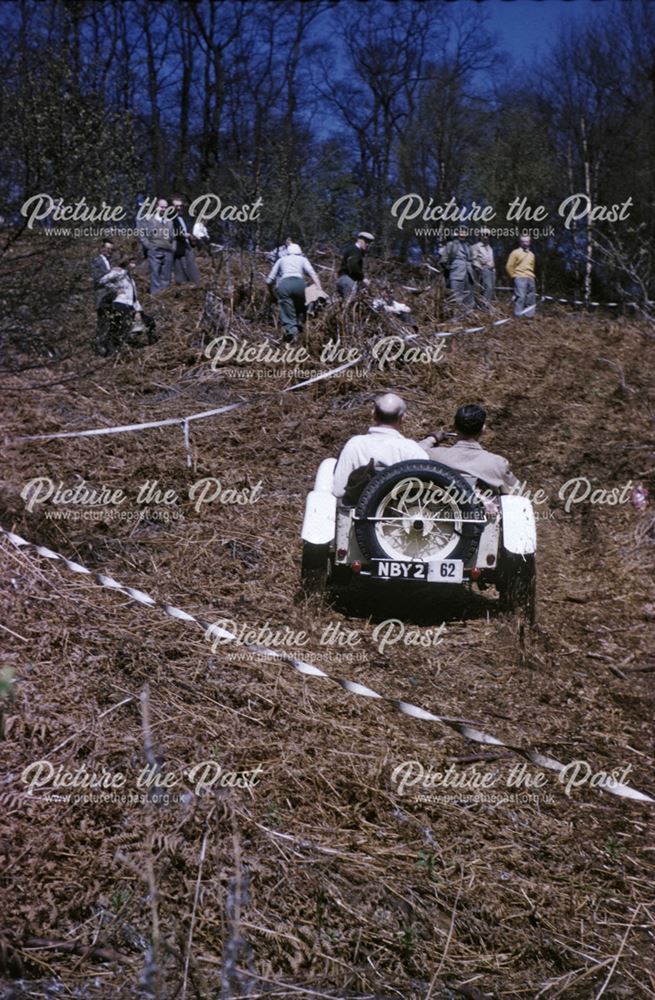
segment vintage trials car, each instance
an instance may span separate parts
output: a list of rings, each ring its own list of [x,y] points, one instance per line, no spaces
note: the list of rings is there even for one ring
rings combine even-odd
[[[406,461],[385,468],[368,481],[353,507],[337,500],[332,492],[335,458],[324,459],[318,470],[313,490],[307,496],[302,532],[303,548],[301,578],[305,592],[344,587],[355,577],[370,580],[372,585],[401,585],[406,588],[420,584],[453,588],[476,584],[481,591],[493,585],[499,594],[502,610],[524,609],[530,621],[534,621],[536,573],[536,523],[530,500],[519,495],[496,495],[486,487],[441,464],[426,459]]]

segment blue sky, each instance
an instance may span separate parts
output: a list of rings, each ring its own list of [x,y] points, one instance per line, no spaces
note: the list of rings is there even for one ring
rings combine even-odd
[[[527,62],[540,57],[557,38],[561,27],[593,17],[609,14],[613,5],[611,0],[484,0],[475,4],[488,14],[491,28],[497,33],[501,47],[508,51],[517,63]],[[474,0],[458,0],[460,2],[473,4]]]
[[[486,14],[489,29],[496,37],[499,49],[508,55],[513,66],[530,66],[541,61],[557,41],[562,30],[598,17],[602,18],[616,9],[617,4],[633,2],[633,0],[448,0],[451,6],[475,11]],[[341,0],[328,15],[331,27],[328,33],[331,41],[335,46],[334,65],[339,73],[343,72],[346,62],[337,33],[343,8],[365,3],[382,5],[380,0]],[[318,38],[325,36],[325,24],[321,22],[320,28],[316,29]],[[332,120],[332,113],[327,111],[324,124],[328,127]],[[385,0],[384,4],[393,7],[393,0]],[[429,7],[435,0],[422,0]]]

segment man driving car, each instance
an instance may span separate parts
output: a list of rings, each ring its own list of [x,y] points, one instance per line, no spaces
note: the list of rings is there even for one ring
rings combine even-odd
[[[407,407],[403,399],[394,393],[387,393],[376,396],[374,403],[373,423],[366,434],[357,435],[349,439],[341,453],[334,472],[333,494],[348,504],[354,503],[368,478],[387,466],[411,459],[426,460],[426,452],[422,446],[402,435],[401,430]]]

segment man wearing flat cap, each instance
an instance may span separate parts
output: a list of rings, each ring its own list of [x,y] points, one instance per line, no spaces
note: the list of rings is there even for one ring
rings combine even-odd
[[[355,241],[344,250],[338,274],[337,285],[337,290],[342,300],[346,301],[352,297],[356,292],[360,283],[364,282],[364,258],[370,244],[375,238],[370,232],[362,231],[357,234]]]

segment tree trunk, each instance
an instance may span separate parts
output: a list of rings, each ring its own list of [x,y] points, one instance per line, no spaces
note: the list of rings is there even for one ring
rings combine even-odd
[[[161,159],[161,144],[160,111],[158,101],[158,78],[155,55],[155,46],[152,31],[152,24],[148,8],[145,4],[142,9],[146,54],[147,85],[150,108],[150,144],[152,173],[157,189],[163,180],[163,165]]]
[[[591,219],[591,210],[586,217],[586,257],[584,283],[584,300],[587,305],[591,298],[591,285],[592,281],[594,245],[593,223]],[[593,205],[593,198],[590,157],[585,118],[581,116],[580,120],[582,144],[585,185],[585,193],[589,201],[589,206]]]

